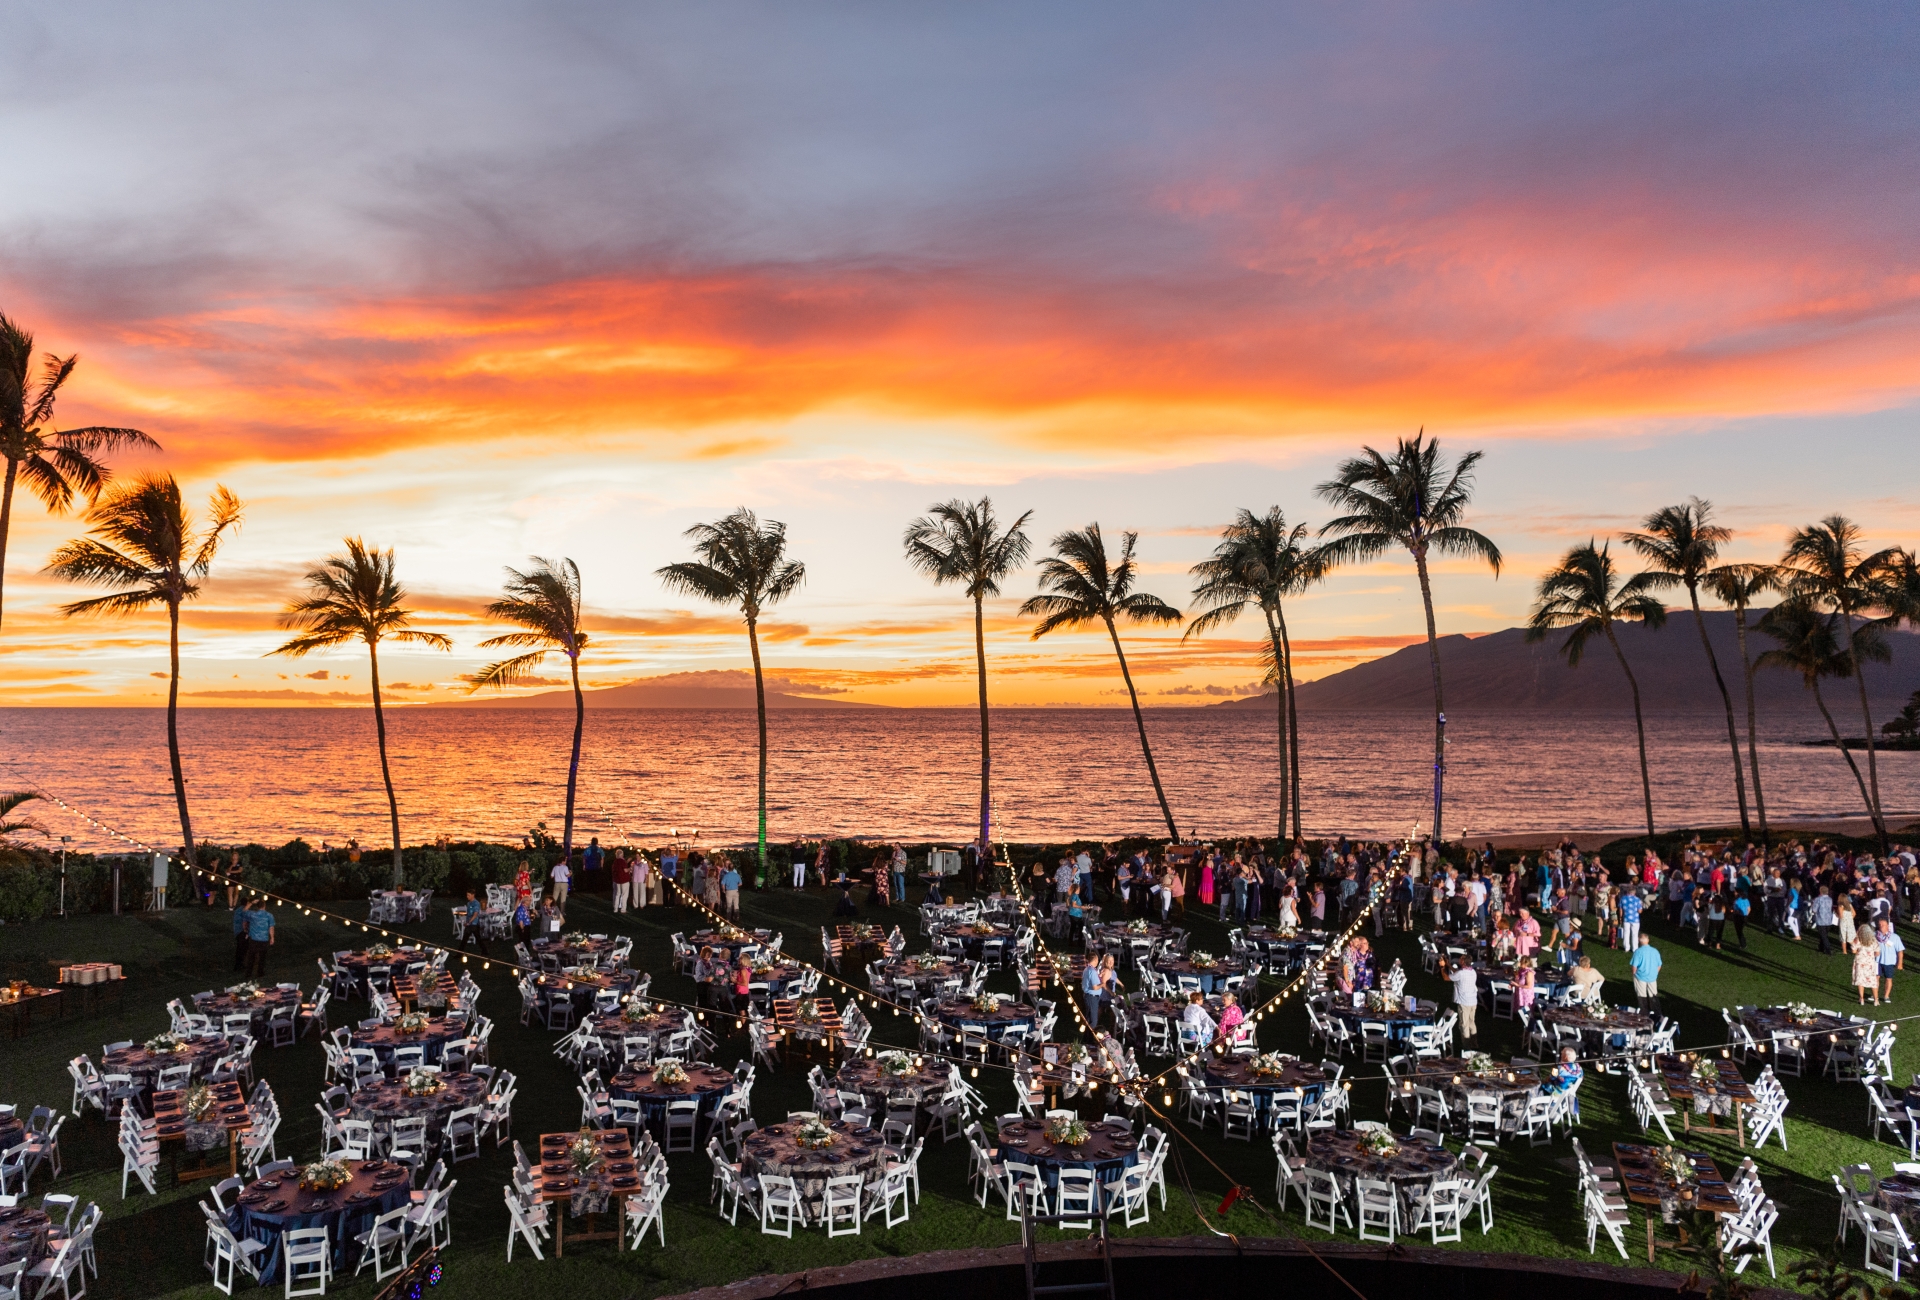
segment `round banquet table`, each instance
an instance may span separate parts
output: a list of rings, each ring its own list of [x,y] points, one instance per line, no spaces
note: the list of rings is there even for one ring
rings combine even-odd
[[[1310,1133],[1304,1165],[1332,1174],[1348,1198],[1353,1195],[1353,1181],[1357,1176],[1391,1182],[1400,1198],[1403,1224],[1416,1222],[1420,1205],[1426,1199],[1434,1180],[1452,1177],[1458,1168],[1458,1156],[1444,1149],[1405,1137],[1398,1137],[1399,1148],[1392,1156],[1382,1157],[1365,1153],[1360,1145],[1363,1134],[1357,1131],[1321,1130]]]
[[[726,953],[729,966],[737,965],[741,949],[749,947],[764,947],[772,939],[772,931],[765,929],[727,934],[709,928],[687,936],[687,943],[697,952],[702,949],[711,949],[717,954],[722,951]]]
[[[803,968],[797,963],[780,962],[765,968],[751,968],[750,981],[763,982],[768,986],[766,997],[774,999],[799,996],[797,987],[804,974]],[[737,963],[727,977],[727,987],[732,987],[733,976],[737,969]]]
[[[192,1065],[192,1077],[198,1078],[210,1071],[215,1062],[229,1051],[229,1040],[223,1037],[189,1039],[184,1049],[178,1052],[154,1053],[139,1044],[102,1056],[101,1073],[121,1073],[130,1075],[134,1084],[145,1093],[153,1088],[162,1069],[184,1063]]]
[[[213,1025],[218,1028],[226,1015],[247,1014],[251,1017],[251,1032],[256,1039],[266,1040],[265,1027],[270,1014],[289,1005],[298,1008],[302,999],[299,989],[265,988],[259,997],[245,998],[223,992],[208,999],[195,999],[194,1013],[208,1015]]]
[[[1259,955],[1274,975],[1292,975],[1304,968],[1310,949],[1317,947],[1325,949],[1333,941],[1325,931],[1298,931],[1289,937],[1265,925],[1248,928],[1244,938],[1246,949]]]
[[[531,946],[537,958],[549,955],[557,957],[563,967],[587,963],[589,959],[602,966],[610,964],[610,956],[617,942],[614,938],[594,939],[584,935],[567,935],[558,940],[550,939],[535,939]]]
[[[1033,1006],[1016,1002],[1001,1001],[994,1012],[990,1014],[978,1010],[969,998],[941,1000],[936,1009],[936,1015],[941,1022],[951,1028],[977,1028],[984,1031],[989,1040],[999,1042],[1009,1027],[1023,1024],[1030,1035],[1038,1012]]]
[[[681,1009],[664,1008],[635,1019],[628,1019],[623,1012],[606,1013],[589,1017],[590,1028],[607,1046],[609,1051],[624,1055],[624,1038],[635,1036],[652,1038],[654,1054],[663,1054],[665,1041],[672,1035],[693,1025],[693,1012]]]
[[[1263,1112],[1274,1092],[1301,1090],[1303,1107],[1319,1104],[1327,1082],[1325,1071],[1319,1066],[1287,1056],[1285,1070],[1279,1076],[1256,1074],[1252,1069],[1252,1058],[1236,1056],[1209,1056],[1203,1069],[1203,1080],[1207,1086],[1248,1092],[1253,1095],[1256,1107]]]
[[[836,1088],[860,1093],[877,1115],[884,1116],[893,1097],[910,1096],[916,1108],[937,1101],[948,1086],[954,1065],[933,1057],[922,1057],[919,1068],[905,1075],[889,1075],[882,1070],[877,1058],[857,1057],[844,1064],[834,1077]]]
[[[245,1188],[227,1214],[227,1225],[237,1238],[260,1240],[269,1247],[258,1256],[262,1286],[280,1285],[282,1274],[282,1232],[295,1229],[325,1227],[332,1247],[335,1278],[352,1277],[360,1250],[354,1237],[369,1230],[377,1217],[408,1203],[411,1187],[408,1169],[395,1161],[343,1161],[353,1176],[345,1186],[327,1192],[301,1189],[297,1167],[262,1179]]]
[[[634,973],[630,970],[617,973],[601,973],[593,975],[567,974],[560,975],[546,974],[536,977],[535,992],[544,1017],[546,1008],[556,997],[567,996],[573,1003],[576,1023],[591,1013],[596,995],[610,989],[626,994],[634,983]]]
[[[1560,991],[1571,984],[1571,968],[1563,968],[1551,963],[1536,965],[1534,972],[1536,1000],[1559,996]],[[1513,982],[1517,973],[1515,962],[1497,962],[1482,959],[1473,963],[1485,1001],[1491,1004],[1490,981]],[[1447,968],[1444,962],[1440,974],[1446,978]]]
[[[443,1059],[445,1043],[467,1035],[470,1027],[464,1020],[450,1024],[444,1017],[430,1018],[425,1030],[418,1033],[402,1033],[394,1024],[387,1024],[373,1030],[356,1030],[351,1033],[350,1046],[374,1049],[383,1069],[391,1073],[394,1069],[394,1052],[397,1047],[423,1046],[425,1063],[436,1064]]]
[[[1619,1049],[1630,1045],[1633,1034],[1652,1031],[1656,1022],[1650,1014],[1636,1010],[1615,1008],[1602,1017],[1596,1017],[1585,1006],[1550,1006],[1539,1010],[1540,1018],[1548,1024],[1571,1026],[1580,1030],[1584,1051],[1598,1052],[1610,1048]]]
[[[821,1217],[821,1206],[828,1178],[858,1174],[870,1176],[881,1168],[887,1149],[873,1131],[859,1131],[838,1120],[829,1125],[837,1140],[827,1149],[802,1148],[792,1135],[797,1125],[781,1123],[751,1133],[740,1146],[744,1171],[757,1175],[767,1174],[792,1177],[809,1222],[817,1223]]]
[[[985,942],[994,939],[1002,940],[1009,949],[1017,936],[1012,925],[998,922],[990,923],[982,922],[974,925],[936,927],[933,932],[934,936],[953,939],[959,942],[967,959],[977,961],[982,958]],[[984,934],[977,932],[982,925],[992,932]]]
[[[1144,931],[1131,930],[1129,921],[1096,923],[1088,927],[1087,933],[1090,938],[1118,956],[1129,953],[1131,944],[1136,941],[1148,941],[1156,947],[1172,934],[1172,928],[1156,922],[1148,922]]]
[[[454,1109],[483,1104],[488,1094],[487,1081],[480,1076],[463,1072],[440,1075],[445,1087],[437,1092],[421,1096],[408,1095],[401,1080],[370,1082],[362,1085],[350,1098],[350,1115],[353,1119],[371,1121],[377,1131],[389,1130],[394,1120],[423,1117],[428,1120],[428,1132],[437,1140],[447,1117]]]
[[[335,988],[336,996],[349,993],[365,997],[368,990],[367,979],[369,967],[386,966],[390,974],[404,974],[413,964],[429,962],[430,954],[423,948],[400,948],[383,957],[373,957],[365,950],[349,952],[336,958],[334,963],[336,971],[345,978],[350,987],[346,989]]]
[[[1187,956],[1170,956],[1153,958],[1150,964],[1153,969],[1170,979],[1184,976],[1198,978],[1203,992],[1209,994],[1224,990],[1227,980],[1237,981],[1246,969],[1246,963],[1238,958],[1216,958],[1213,967],[1197,968]]]
[[[1878,1207],[1886,1210],[1902,1220],[1911,1234],[1920,1224],[1920,1176],[1902,1173],[1878,1182],[1874,1200]]]
[[[1102,1122],[1088,1123],[1089,1136],[1086,1142],[1077,1146],[1064,1146],[1053,1143],[1045,1135],[1046,1121],[1037,1119],[1006,1120],[998,1128],[1001,1161],[1026,1163],[1035,1167],[1049,1187],[1057,1186],[1060,1171],[1064,1168],[1093,1169],[1097,1181],[1102,1184],[1116,1180],[1124,1169],[1138,1162],[1138,1140],[1120,1126]]]
[[[927,954],[883,962],[878,969],[881,976],[894,984],[910,983],[923,995],[932,992],[948,980],[958,980],[964,983],[971,978],[973,969],[970,964]]]
[[[1362,1022],[1381,1022],[1386,1024],[1389,1040],[1404,1041],[1415,1027],[1431,1025],[1439,1014],[1440,1008],[1436,1002],[1407,997],[1402,1010],[1390,1013],[1359,1009],[1342,1002],[1337,994],[1328,1007],[1328,1014],[1345,1020],[1355,1035],[1359,1035]]]
[[[46,1256],[51,1219],[45,1210],[23,1206],[0,1207],[0,1265],[24,1260],[30,1268]]]
[[[699,1131],[710,1125],[723,1100],[734,1087],[735,1077],[731,1072],[708,1064],[682,1062],[689,1079],[686,1083],[667,1085],[657,1084],[653,1067],[619,1071],[607,1082],[609,1098],[638,1101],[650,1132],[663,1141],[667,1109],[670,1102],[694,1098],[699,1101]]]

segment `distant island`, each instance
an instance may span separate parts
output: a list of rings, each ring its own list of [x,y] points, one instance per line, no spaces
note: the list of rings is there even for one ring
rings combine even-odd
[[[1438,639],[1446,704],[1450,712],[1630,712],[1632,705],[1626,681],[1605,642],[1592,643],[1578,668],[1569,669],[1558,648],[1564,632],[1528,645],[1523,628],[1512,628],[1480,636],[1451,635]],[[1721,703],[1690,611],[1671,613],[1666,627],[1652,632],[1636,624],[1619,626],[1620,643],[1638,681],[1648,712],[1718,711]],[[1428,646],[1420,641],[1385,656],[1297,686],[1301,711],[1428,711],[1433,707]],[[1876,716],[1892,716],[1920,684],[1920,636],[1904,631],[1890,633],[1891,663],[1866,665],[1866,680]],[[1764,668],[1755,674],[1755,701],[1763,715],[1818,718],[1817,707],[1796,673]],[[1738,714],[1744,716],[1744,691],[1734,615],[1724,610],[1705,613],[1706,627]],[[1850,680],[1827,680],[1821,690],[1843,726],[1859,727],[1856,689]],[[1275,710],[1277,697],[1271,692],[1210,707]],[[1776,642],[1752,630],[1761,610],[1749,614],[1748,649],[1755,659]]]

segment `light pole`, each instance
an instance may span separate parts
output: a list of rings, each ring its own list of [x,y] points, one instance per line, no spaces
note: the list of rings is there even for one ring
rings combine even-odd
[[[64,920],[65,913],[64,902],[66,883],[66,861],[67,847],[72,837],[63,834],[60,838],[61,850],[60,871],[59,916]]]

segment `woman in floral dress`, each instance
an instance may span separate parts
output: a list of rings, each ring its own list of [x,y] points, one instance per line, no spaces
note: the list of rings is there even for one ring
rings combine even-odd
[[[1871,927],[1860,925],[1856,932],[1852,968],[1852,979],[1857,992],[1860,1005],[1867,1005],[1868,994],[1872,995],[1873,1005],[1879,1006],[1879,946]]]

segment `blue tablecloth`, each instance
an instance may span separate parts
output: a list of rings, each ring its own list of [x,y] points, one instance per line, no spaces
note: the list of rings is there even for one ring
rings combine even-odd
[[[260,1192],[261,1182],[249,1186],[227,1213],[227,1225],[237,1238],[260,1240],[269,1246],[260,1256],[262,1285],[279,1285],[282,1279],[283,1231],[324,1226],[330,1238],[336,1283],[350,1281],[360,1253],[355,1237],[369,1230],[376,1219],[409,1201],[411,1185],[403,1167],[394,1163],[344,1161],[354,1175],[352,1182],[332,1192],[313,1192],[300,1189],[297,1169],[279,1175],[279,1185]],[[375,1184],[396,1173],[400,1180],[384,1189]]]
[[[1329,1007],[1329,1014],[1346,1020],[1356,1037],[1360,1034],[1362,1021],[1382,1022],[1386,1024],[1389,1039],[1397,1042],[1406,1040],[1414,1027],[1431,1025],[1439,1014],[1439,1006],[1433,1002],[1409,1000],[1408,1009],[1393,1013],[1377,1013],[1336,1004]]]
[[[1123,1170],[1137,1164],[1139,1159],[1137,1139],[1117,1126],[1101,1122],[1088,1125],[1090,1135],[1087,1143],[1079,1147],[1056,1146],[1045,1139],[1045,1122],[1040,1120],[1022,1120],[1003,1123],[998,1130],[1001,1160],[1033,1165],[1049,1187],[1057,1187],[1060,1171],[1065,1168],[1084,1168],[1094,1171],[1096,1180],[1102,1184],[1119,1180]]]
[[[669,1087],[656,1087],[651,1067],[635,1071],[621,1071],[608,1080],[608,1096],[614,1099],[634,1100],[639,1103],[648,1128],[656,1137],[664,1141],[665,1119],[669,1103],[693,1097],[700,1101],[698,1133],[706,1132],[724,1097],[732,1090],[735,1081],[732,1073],[717,1067],[701,1064],[687,1064],[688,1084]]]

